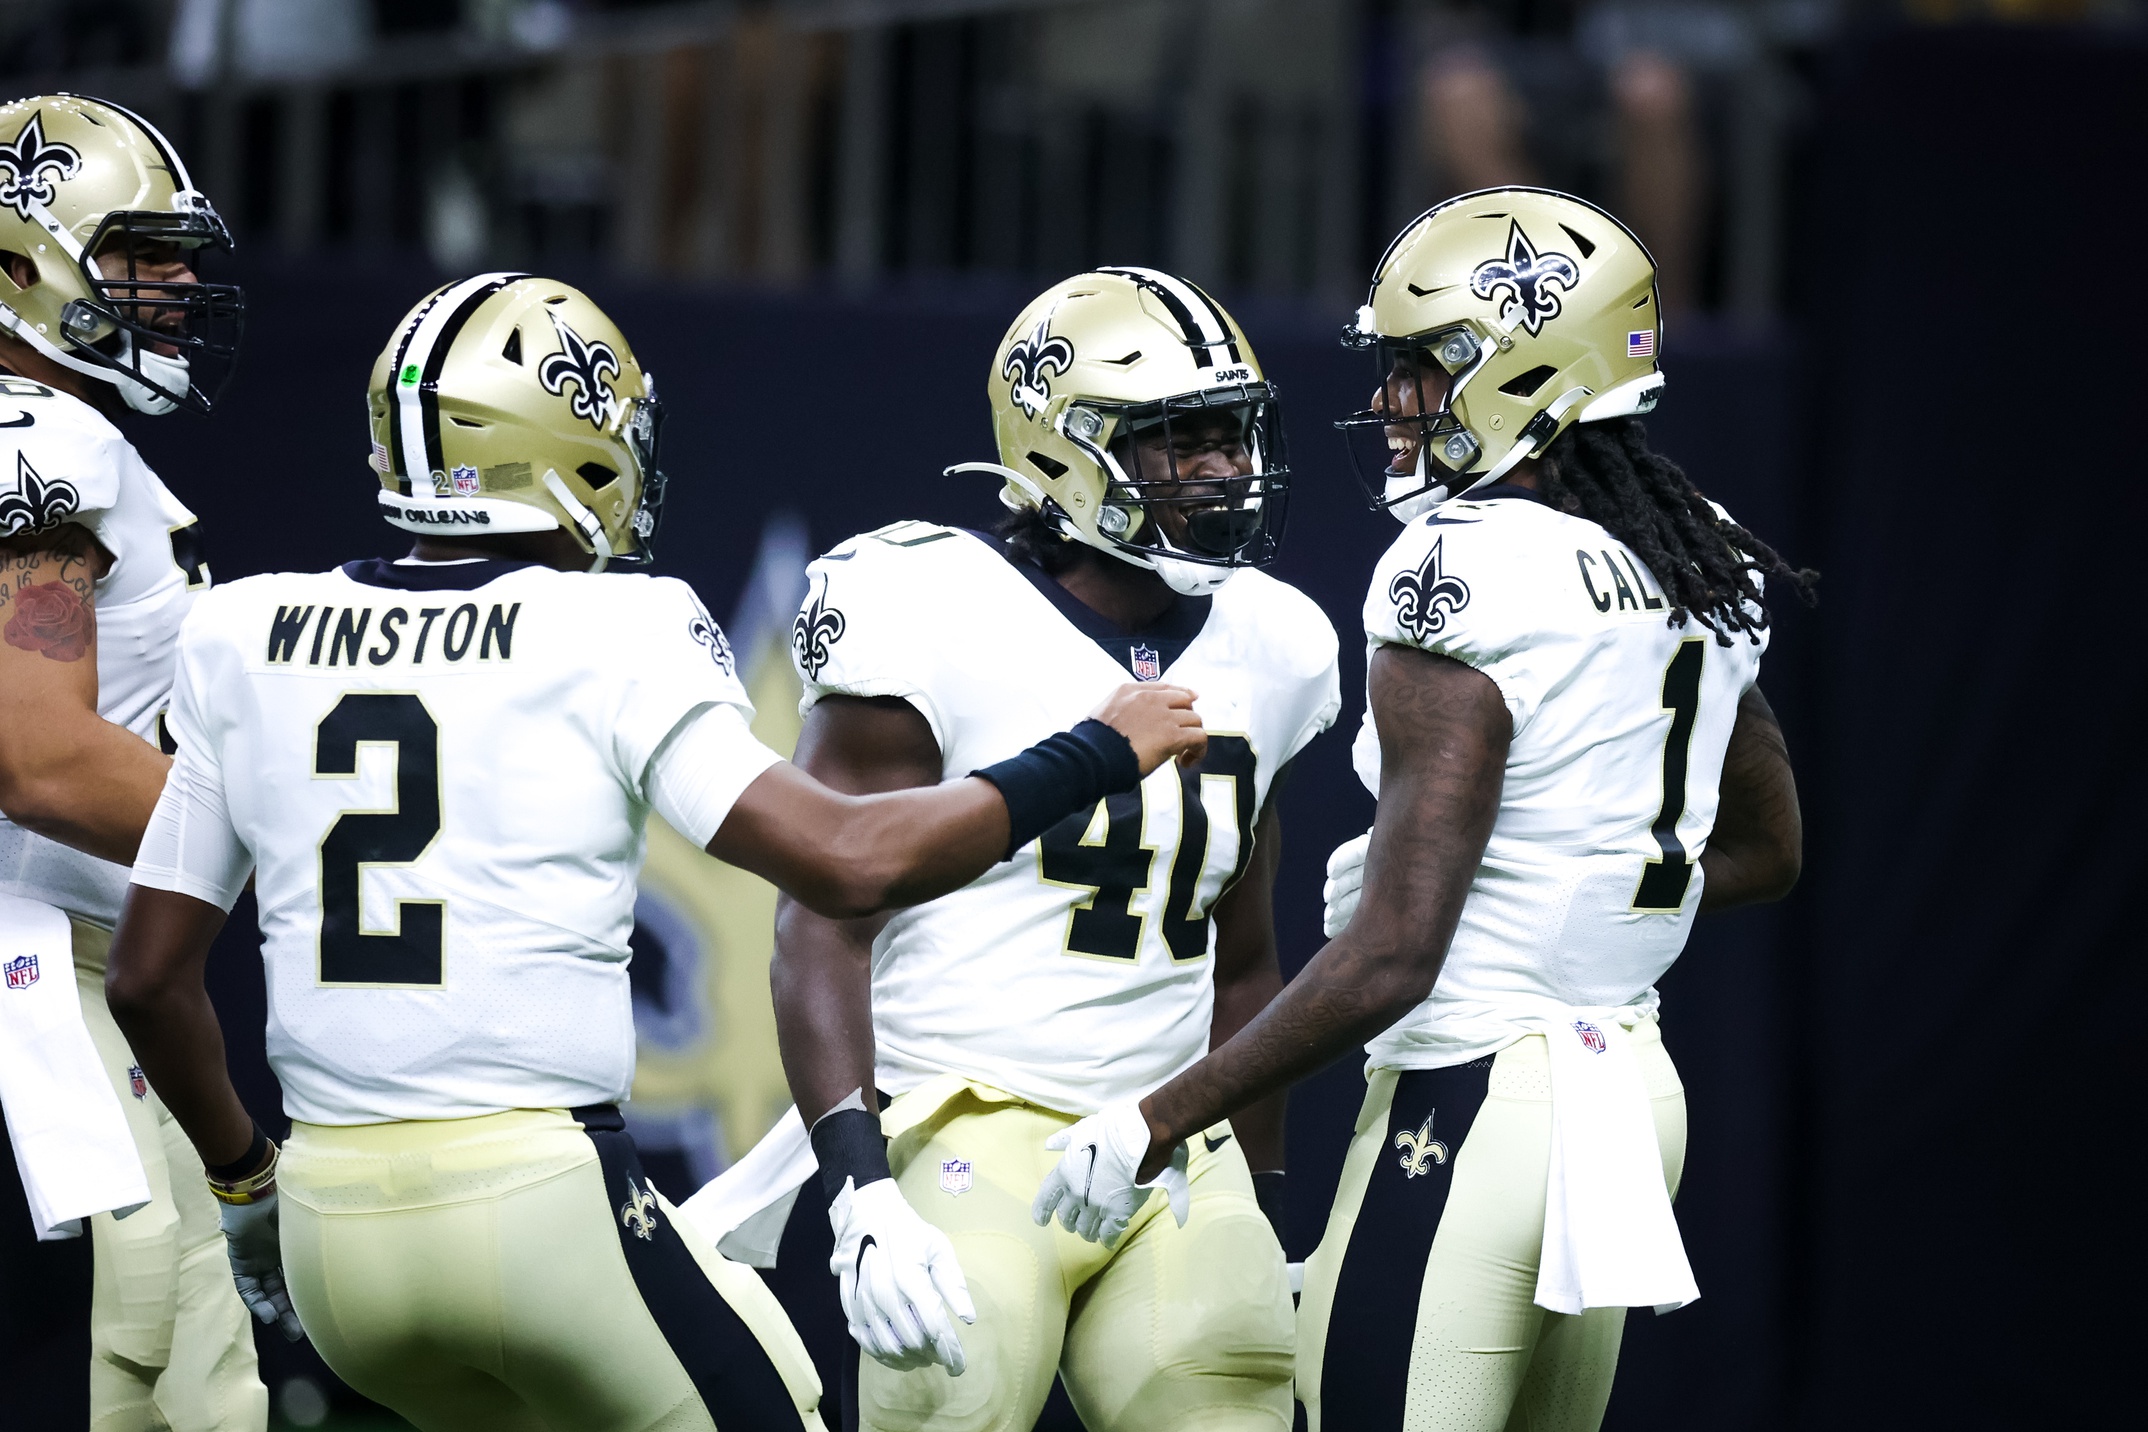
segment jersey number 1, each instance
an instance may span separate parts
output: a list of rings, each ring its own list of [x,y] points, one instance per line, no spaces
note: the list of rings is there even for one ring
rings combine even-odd
[[[1648,913],[1674,913],[1681,910],[1690,882],[1693,866],[1678,835],[1677,826],[1685,811],[1690,747],[1697,717],[1706,638],[1689,638],[1681,641],[1665,672],[1660,703],[1672,716],[1662,755],[1662,804],[1651,830],[1663,854],[1646,862],[1632,904],[1633,911]]]
[[[363,870],[370,865],[410,865],[425,853],[441,829],[437,724],[417,695],[404,693],[349,693],[321,720],[316,733],[315,777],[348,778],[358,774],[358,746],[384,744],[396,750],[395,802],[389,811],[344,811],[319,846],[319,981],[325,985],[440,986],[443,982],[444,901],[396,901],[396,929],[377,933],[364,929],[361,908]]]

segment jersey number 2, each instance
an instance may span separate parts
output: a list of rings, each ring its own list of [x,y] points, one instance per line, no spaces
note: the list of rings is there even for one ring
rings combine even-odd
[[[1706,638],[1683,639],[1665,671],[1660,705],[1672,715],[1662,755],[1662,804],[1651,830],[1663,854],[1646,862],[1632,904],[1633,911],[1647,913],[1674,913],[1681,909],[1690,883],[1693,868],[1676,830],[1686,808],[1689,753],[1697,718]]]
[[[1149,887],[1156,848],[1144,843],[1147,785],[1106,798],[1100,841],[1091,833],[1099,823],[1093,810],[1067,818],[1040,837],[1039,873],[1047,883],[1089,889],[1089,899],[1069,914],[1064,951],[1103,958],[1137,960],[1142,930],[1149,917],[1132,909],[1133,896]],[[1196,960],[1207,953],[1209,903],[1195,908],[1210,851],[1209,813],[1200,796],[1206,780],[1228,781],[1238,834],[1236,867],[1226,872],[1216,898],[1242,873],[1251,854],[1256,755],[1245,736],[1210,735],[1206,756],[1195,771],[1180,770],[1181,835],[1170,867],[1169,888],[1162,915],[1162,932],[1173,960]]]
[[[316,731],[315,777],[354,777],[358,772],[357,748],[367,744],[389,745],[396,750],[395,802],[389,811],[345,811],[328,831],[319,848],[319,889],[322,913],[319,935],[319,980],[326,985],[440,986],[443,982],[444,901],[396,901],[396,929],[377,933],[364,929],[361,910],[363,872],[368,865],[410,865],[425,853],[441,829],[437,724],[417,695],[404,693],[349,693],[322,719]]]

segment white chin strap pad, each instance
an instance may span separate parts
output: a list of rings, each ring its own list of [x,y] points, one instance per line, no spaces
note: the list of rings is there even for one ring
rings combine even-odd
[[[191,385],[190,365],[184,356],[165,357],[152,351],[132,349],[130,334],[129,348],[141,371],[167,392],[183,396],[188,393]],[[116,386],[124,402],[131,410],[150,415],[164,415],[179,406],[175,400],[123,373],[115,376]]]
[[[1234,567],[1216,566],[1179,560],[1168,556],[1158,555],[1150,559],[1150,565],[1176,593],[1187,596],[1209,595],[1221,588],[1238,569]]]

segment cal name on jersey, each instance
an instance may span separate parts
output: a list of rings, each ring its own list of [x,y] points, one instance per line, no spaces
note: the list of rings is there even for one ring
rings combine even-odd
[[[1630,610],[1663,611],[1667,605],[1660,592],[1652,587],[1645,571],[1627,554],[1577,549],[1576,555],[1581,581],[1593,606],[1601,613]]]
[[[414,665],[512,659],[515,630],[522,604],[491,604],[488,612],[468,602],[452,606],[337,607],[332,604],[278,606],[267,630],[266,656],[269,663],[320,666],[383,666],[400,659]]]

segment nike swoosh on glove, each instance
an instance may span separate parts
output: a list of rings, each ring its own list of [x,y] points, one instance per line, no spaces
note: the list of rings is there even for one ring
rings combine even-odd
[[[1032,1217],[1039,1226],[1048,1226],[1056,1213],[1067,1230],[1088,1241],[1113,1247],[1153,1191],[1164,1189],[1177,1224],[1183,1228],[1189,1214],[1188,1149],[1183,1142],[1174,1147],[1170,1161],[1149,1184],[1136,1183],[1137,1168],[1149,1151],[1150,1131],[1136,1101],[1124,1101],[1085,1118],[1048,1138],[1046,1148],[1065,1152],[1045,1178],[1032,1207]]]
[[[219,1203],[220,1219],[237,1290],[246,1307],[262,1324],[278,1326],[287,1339],[296,1343],[306,1336],[289,1298],[282,1269],[279,1228],[279,1196],[272,1191],[248,1204]]]
[[[1357,909],[1362,891],[1363,875],[1371,835],[1369,831],[1337,847],[1328,859],[1324,898],[1323,933],[1331,939],[1342,933]]]
[[[977,1315],[951,1242],[943,1232],[921,1218],[905,1200],[893,1178],[878,1178],[860,1188],[849,1178],[829,1209],[835,1241],[830,1267],[839,1280],[840,1299],[850,1333],[862,1349],[883,1365],[900,1371],[941,1363],[951,1376],[962,1376],[967,1362],[948,1310],[965,1323],[975,1323]]]

